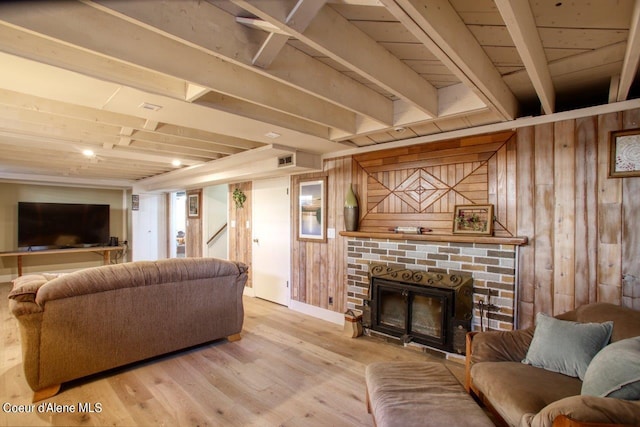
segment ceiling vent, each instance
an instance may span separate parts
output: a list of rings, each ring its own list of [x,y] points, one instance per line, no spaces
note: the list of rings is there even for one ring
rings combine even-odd
[[[294,164],[293,153],[288,155],[278,157],[278,168],[288,167],[289,166],[293,166]]]
[[[138,106],[140,108],[153,111],[158,111],[162,109],[162,106],[154,104],[148,103],[149,102],[144,102]]]

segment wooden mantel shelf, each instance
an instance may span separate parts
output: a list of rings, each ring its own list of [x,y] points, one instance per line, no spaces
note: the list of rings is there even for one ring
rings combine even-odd
[[[377,239],[400,240],[422,241],[441,242],[466,243],[471,243],[515,245],[525,245],[529,242],[527,237],[504,237],[484,236],[464,235],[442,234],[416,234],[373,232],[364,232],[356,231],[352,232],[342,231],[339,234],[346,237],[369,238]]]

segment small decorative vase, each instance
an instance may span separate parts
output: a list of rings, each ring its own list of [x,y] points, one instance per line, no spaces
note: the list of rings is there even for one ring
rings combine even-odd
[[[346,231],[358,231],[359,212],[359,208],[357,199],[352,187],[352,184],[350,184],[349,189],[346,195],[344,207],[344,217],[345,227]]]

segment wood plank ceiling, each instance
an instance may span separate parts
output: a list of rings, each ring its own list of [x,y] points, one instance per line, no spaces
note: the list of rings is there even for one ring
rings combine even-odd
[[[0,2],[0,179],[27,179],[99,182],[127,185],[165,181],[149,188],[184,187],[278,173],[277,156],[288,152],[301,159],[345,150],[516,119],[523,116],[545,114],[634,98],[639,52],[638,32],[639,6],[634,0],[599,1],[419,0],[248,0],[216,1],[81,0]],[[318,167],[319,161],[310,161],[286,172]],[[94,155],[82,155],[89,148]]]

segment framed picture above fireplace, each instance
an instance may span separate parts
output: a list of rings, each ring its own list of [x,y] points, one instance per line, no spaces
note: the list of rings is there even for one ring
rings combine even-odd
[[[486,205],[456,205],[454,210],[453,223],[453,234],[479,235],[485,235],[489,236],[493,234],[494,212],[494,207],[491,203]]]
[[[327,242],[326,231],[327,226],[326,221],[326,205],[327,177],[321,177],[308,180],[300,180],[298,190],[298,240],[304,241]]]

